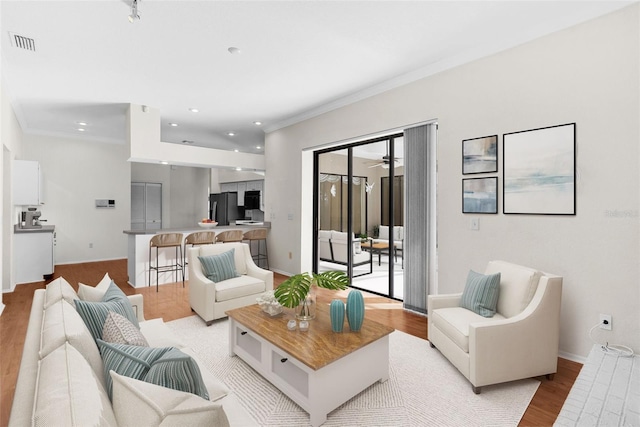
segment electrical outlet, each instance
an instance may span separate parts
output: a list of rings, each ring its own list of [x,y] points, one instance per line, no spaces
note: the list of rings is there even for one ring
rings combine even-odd
[[[608,330],[612,330],[612,316],[608,314],[600,314],[599,317],[599,323],[600,329]]]
[[[289,252],[288,255],[289,259],[292,259],[292,252]]]
[[[89,243],[89,247],[90,249],[93,248],[93,243]]]
[[[479,230],[479,218],[471,218],[470,223],[470,229],[473,230]]]

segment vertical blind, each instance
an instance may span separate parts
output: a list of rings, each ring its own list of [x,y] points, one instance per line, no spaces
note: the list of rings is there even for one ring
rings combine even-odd
[[[430,191],[432,184],[430,180],[431,159],[429,157],[430,145],[434,143],[432,130],[433,124],[427,124],[404,130],[405,153],[405,184],[406,192],[405,205],[406,211],[404,241],[405,273],[404,308],[425,314],[427,310],[427,296],[429,288],[430,258],[429,250],[431,246],[429,229],[431,220]]]

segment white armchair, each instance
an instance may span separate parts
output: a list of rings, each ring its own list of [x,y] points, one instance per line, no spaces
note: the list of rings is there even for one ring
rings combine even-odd
[[[215,320],[226,316],[225,311],[232,309],[249,305],[256,303],[256,298],[265,292],[273,289],[273,272],[258,267],[253,260],[248,245],[243,243],[225,243],[197,246],[188,249],[189,269],[189,299],[191,308],[209,325]],[[240,276],[217,282],[210,281],[205,275],[199,256],[219,255],[234,248],[235,269]]]
[[[551,379],[557,369],[562,283],[562,277],[502,261],[493,261],[488,264],[485,274],[501,273],[496,314],[492,317],[487,318],[459,306],[462,294],[428,295],[428,338],[432,347],[436,347],[471,383],[474,392],[479,393],[482,386],[544,375]]]

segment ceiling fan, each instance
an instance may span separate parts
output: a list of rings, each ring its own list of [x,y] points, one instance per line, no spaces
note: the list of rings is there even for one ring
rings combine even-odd
[[[386,154],[382,156],[381,160],[374,161],[372,165],[368,166],[369,168],[378,167],[389,168],[390,162],[391,162],[391,158],[389,154],[389,143],[387,140],[386,145]],[[395,157],[393,158],[394,162],[394,166],[402,166],[401,157]]]

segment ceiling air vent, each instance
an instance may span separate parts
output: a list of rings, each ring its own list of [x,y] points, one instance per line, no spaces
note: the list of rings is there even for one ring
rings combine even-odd
[[[19,34],[9,32],[12,44],[14,47],[27,50],[34,51],[36,50],[35,45],[35,40],[31,38],[19,35]]]

